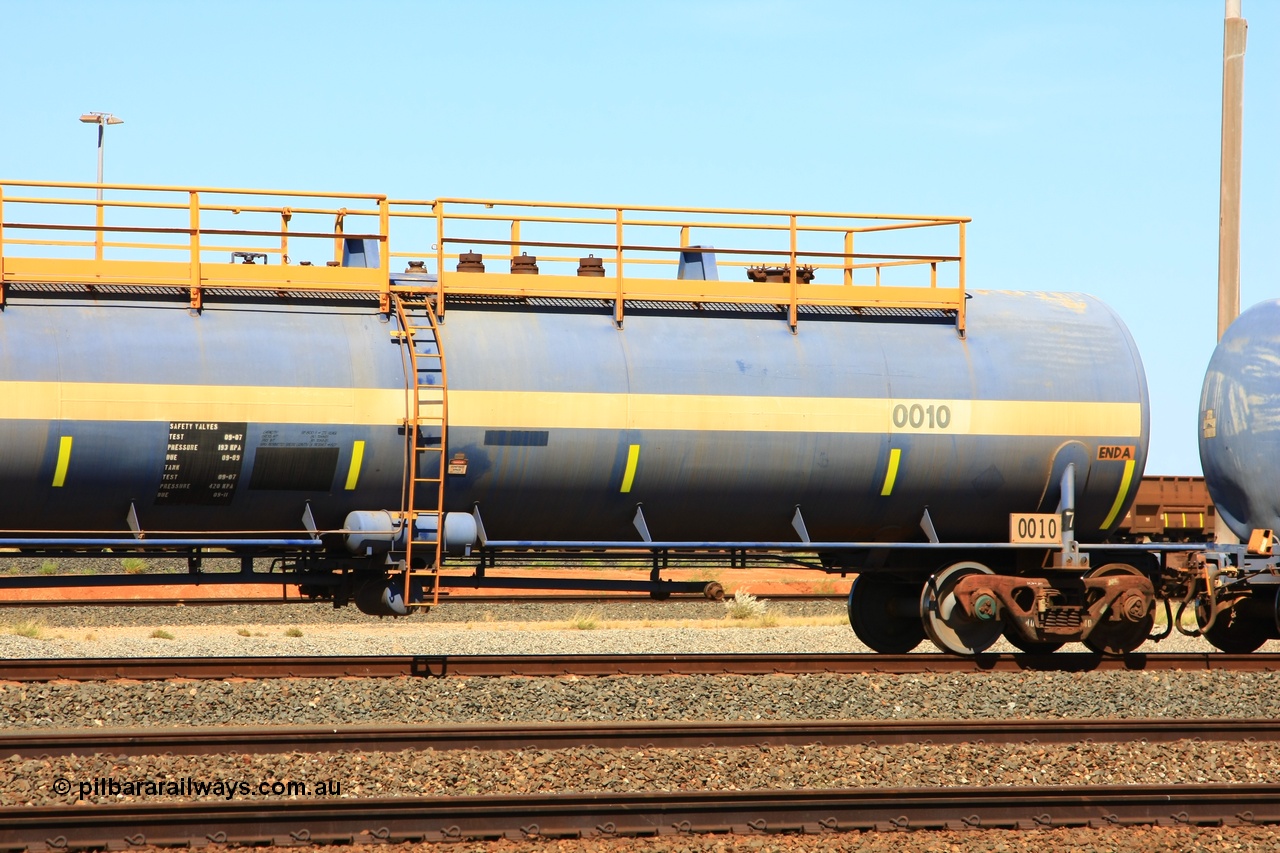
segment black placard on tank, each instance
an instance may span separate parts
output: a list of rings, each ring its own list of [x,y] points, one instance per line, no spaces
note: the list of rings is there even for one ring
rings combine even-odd
[[[170,422],[163,474],[156,499],[158,505],[224,505],[230,503],[240,477],[247,423],[241,422]]]

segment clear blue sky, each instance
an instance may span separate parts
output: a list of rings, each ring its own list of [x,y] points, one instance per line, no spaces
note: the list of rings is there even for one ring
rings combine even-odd
[[[1223,3],[1219,0],[1140,2],[747,2],[227,2],[0,2],[6,47],[0,53],[0,176],[12,179],[93,180],[96,130],[76,120],[86,110],[114,111],[127,122],[108,131],[106,179],[120,182],[383,192],[400,197],[458,196],[969,215],[969,285],[974,288],[1080,290],[1102,297],[1125,318],[1145,358],[1154,412],[1148,473],[1198,474],[1197,399],[1215,335]],[[1242,0],[1250,24],[1245,76],[1242,305],[1280,295],[1280,1]]]

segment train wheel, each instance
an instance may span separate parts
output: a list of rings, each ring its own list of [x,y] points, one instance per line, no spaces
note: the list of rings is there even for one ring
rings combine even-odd
[[[1245,618],[1233,608],[1219,613],[1209,629],[1203,631],[1204,637],[1214,646],[1221,651],[1230,654],[1247,654],[1255,651],[1263,645],[1270,637],[1265,625],[1258,620]],[[1203,625],[1208,619],[1201,607],[1196,607],[1197,625]]]
[[[1120,656],[1134,651],[1146,641],[1154,625],[1154,607],[1143,618],[1135,622],[1124,620],[1116,621],[1106,618],[1099,622],[1083,641],[1088,648],[1098,654]],[[1133,566],[1115,563],[1103,566],[1088,573],[1086,577],[1101,577],[1127,574],[1140,576],[1144,576],[1142,572]]]
[[[852,584],[848,602],[849,621],[856,637],[874,651],[884,654],[904,654],[914,649],[925,637],[923,626],[914,614],[902,615],[903,611],[908,611],[916,595],[915,586],[877,575],[859,574]]]
[[[994,574],[988,567],[975,562],[959,562],[930,577],[924,588],[920,602],[921,621],[926,634],[941,650],[962,655],[979,654],[991,646],[1002,635],[1003,620],[983,620],[967,616],[956,600],[953,591],[958,581],[967,576],[975,574]]]
[[[1029,640],[1014,625],[1006,623],[1003,629],[1003,636],[1009,643],[1022,652],[1035,655],[1050,654],[1061,648],[1066,643],[1062,641],[1041,641]]]

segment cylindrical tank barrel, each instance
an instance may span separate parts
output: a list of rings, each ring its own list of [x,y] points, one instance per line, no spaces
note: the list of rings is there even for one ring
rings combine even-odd
[[[920,519],[926,507],[943,541],[1007,541],[1010,512],[1056,511],[1062,470],[1076,463],[1078,537],[1093,537],[1119,523],[1142,475],[1149,432],[1147,391],[1141,361],[1128,331],[1111,310],[1093,297],[1075,294],[975,292],[969,302],[967,338],[958,337],[953,320],[915,311],[804,315],[794,336],[772,309],[754,313],[683,309],[628,310],[622,331],[595,310],[462,305],[449,308],[441,334],[449,371],[449,452],[465,473],[448,475],[446,501],[451,510],[477,506],[491,540],[638,540],[632,521],[639,503],[652,537],[659,541],[798,541],[791,522],[798,506],[812,541],[920,540]]]
[[[421,454],[425,467],[446,460],[445,510],[479,514],[491,540],[639,541],[632,523],[639,503],[654,539],[664,541],[794,541],[797,506],[813,541],[920,539],[919,522],[926,507],[943,541],[1004,541],[1010,512],[1055,511],[1062,471],[1075,462],[1077,535],[1084,540],[1118,523],[1142,473],[1148,438],[1148,404],[1140,359],[1124,324],[1096,298],[1069,294],[975,292],[968,304],[968,338],[958,337],[953,318],[906,311],[804,314],[797,335],[772,311],[629,307],[623,330],[598,308],[451,303],[440,332],[448,379],[448,448]],[[273,298],[212,303],[197,317],[168,302],[23,295],[11,297],[0,319],[0,522],[4,530],[119,531],[132,508],[142,529],[182,531],[297,530],[307,509],[320,529],[339,529],[351,511],[400,510],[405,480],[405,419],[409,417],[403,339],[372,303]]]

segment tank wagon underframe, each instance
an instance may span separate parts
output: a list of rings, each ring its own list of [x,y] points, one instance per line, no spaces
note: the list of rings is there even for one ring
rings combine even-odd
[[[954,653],[979,653],[1002,634],[1033,651],[1080,639],[1102,653],[1127,653],[1150,634],[1158,597],[1201,595],[1208,565],[1228,577],[1234,557],[1172,558],[1187,545],[1097,545],[1125,518],[1145,465],[1150,416],[1141,361],[1124,324],[1096,298],[1075,294],[967,290],[964,217],[634,207],[176,187],[105,186],[101,201],[88,196],[98,185],[0,181],[0,549],[27,555],[186,555],[192,579],[205,583],[300,583],[306,594],[393,615],[432,605],[451,586],[719,593],[718,585],[663,579],[672,565],[761,559],[856,576],[849,615],[856,634],[879,651],[909,649],[926,637]],[[502,578],[492,568],[552,560],[643,562],[649,580]],[[131,576],[0,578],[0,587],[160,583],[168,577]],[[241,572],[203,572],[204,559],[238,557]],[[1204,619],[1236,611],[1210,602]]]

